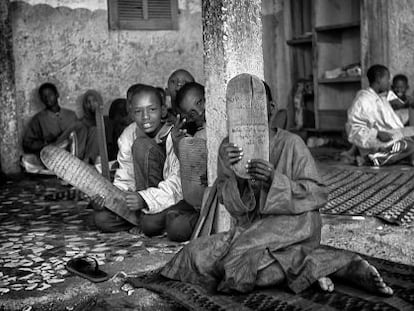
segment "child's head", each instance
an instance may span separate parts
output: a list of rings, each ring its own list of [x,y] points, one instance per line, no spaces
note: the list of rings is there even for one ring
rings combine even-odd
[[[204,126],[205,120],[205,93],[204,86],[195,82],[191,82],[184,85],[178,92],[176,98],[176,105],[179,112],[183,118],[186,118],[187,123],[194,123],[199,128]]]
[[[144,86],[144,84],[134,84],[132,85],[128,88],[126,96],[127,104],[130,105],[131,98],[133,93],[135,89],[140,88],[142,86]]]
[[[103,104],[103,101],[101,96],[98,91],[92,90],[88,90],[84,95],[82,104],[85,116],[86,117],[94,117],[95,112],[97,108]]]
[[[111,104],[108,115],[109,119],[124,126],[126,126],[130,124],[132,120],[131,119],[128,112],[127,106],[127,102],[125,98],[116,98]]]
[[[387,67],[380,65],[377,64],[370,67],[367,72],[367,76],[370,86],[375,89],[378,93],[384,92],[389,90],[390,86],[390,73]]]
[[[407,76],[406,76],[402,74],[397,74],[399,75],[395,75],[392,81],[392,89],[396,94],[399,98],[405,97],[407,90],[409,89],[408,80]]]
[[[167,90],[168,90],[170,96],[173,103],[175,102],[177,93],[186,83],[193,82],[195,81],[193,76],[187,71],[183,69],[178,69],[171,74],[168,80]]]
[[[59,94],[55,85],[51,83],[43,83],[39,88],[38,92],[40,99],[47,109],[49,109],[59,104],[58,103]]]
[[[130,109],[131,114],[135,122],[140,129],[150,137],[154,137],[162,127],[161,121],[163,116],[166,112],[165,107],[163,104],[162,98],[158,90],[152,86],[146,85],[141,84],[139,87],[135,87],[131,92]]]

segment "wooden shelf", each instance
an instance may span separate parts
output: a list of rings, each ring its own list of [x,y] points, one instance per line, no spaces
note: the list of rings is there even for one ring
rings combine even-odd
[[[289,40],[286,41],[288,45],[301,45],[312,44],[312,37],[310,36],[308,37],[300,38],[296,38]]]
[[[345,30],[355,28],[359,28],[360,26],[360,21],[356,21],[354,22],[346,23],[321,26],[315,27],[315,31],[319,32],[334,31]]]
[[[362,85],[363,77],[359,76],[349,76],[325,79],[325,72],[334,68],[341,68],[350,64],[363,63],[361,57],[362,35],[367,30],[362,26],[365,22],[365,16],[360,14],[364,4],[362,0],[291,0],[286,2],[291,19],[286,21],[286,34],[290,34],[286,41],[290,48],[292,86],[301,78],[312,76],[314,88],[314,100],[310,104],[309,114],[303,116],[305,129],[308,133],[315,132],[343,131],[347,120],[347,111],[355,95]]]
[[[339,77],[341,78],[325,79],[327,78],[318,79],[318,83],[322,84],[326,84],[345,83],[360,83],[361,81],[361,77]]]

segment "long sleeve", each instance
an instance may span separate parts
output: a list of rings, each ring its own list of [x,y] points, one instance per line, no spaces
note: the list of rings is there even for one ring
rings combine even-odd
[[[353,144],[360,148],[369,149],[376,148],[380,145],[377,139],[378,130],[374,126],[375,120],[372,119],[373,115],[368,112],[362,99],[356,99],[352,106],[348,112],[348,121],[346,125],[346,128],[348,136],[348,141]]]
[[[390,133],[401,130],[404,126],[402,122],[392,108],[386,97],[378,95],[375,91],[370,88],[369,89],[358,92],[351,106],[348,110],[348,119],[346,125],[346,129],[349,142],[364,150],[371,152],[381,147],[386,147],[393,143],[392,142],[384,143],[378,140],[377,137],[378,131],[385,131]]]
[[[313,158],[303,141],[298,137],[293,137],[282,148],[278,162],[275,166],[273,181],[267,193],[262,192],[261,201],[265,203],[260,205],[260,214],[273,214],[282,215],[299,214],[309,211],[316,210],[324,206],[327,200],[328,192],[319,175]]]
[[[26,152],[30,152],[37,153],[45,146],[46,146],[48,142],[43,138],[43,136],[40,123],[38,116],[35,116],[30,122],[23,138],[23,147]]]
[[[219,153],[218,157],[217,178],[217,191],[219,202],[223,204],[229,213],[236,219],[243,219],[243,217],[254,211],[256,205],[256,201],[253,190],[248,181],[244,181],[244,186],[241,194],[236,175],[232,169],[225,166],[224,162]],[[225,138],[221,144],[222,145],[228,142],[228,138]]]
[[[119,164],[119,168],[116,170],[113,184],[118,188],[123,191],[127,191],[130,189],[135,191],[135,180],[133,163],[132,154],[132,145],[135,139],[136,133],[135,135],[136,126],[135,121],[125,129],[121,135],[118,140],[118,149],[117,160]]]
[[[159,183],[157,187],[151,187],[144,190],[138,191],[140,195],[145,201],[147,206],[143,211],[150,214],[158,213],[175,204],[183,198],[181,185],[180,172],[180,166],[179,161],[174,152],[171,134],[169,134],[166,143],[166,150],[167,154],[164,166],[164,180]]]

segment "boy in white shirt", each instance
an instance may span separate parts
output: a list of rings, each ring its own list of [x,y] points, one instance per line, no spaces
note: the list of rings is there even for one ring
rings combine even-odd
[[[161,120],[166,113],[166,108],[163,103],[160,93],[154,87],[140,84],[134,86],[130,93],[130,112],[135,122],[128,126],[121,135],[118,141],[119,150],[117,159],[120,167],[115,174],[114,185],[125,192],[128,210],[135,213],[110,211],[104,208],[104,198],[94,198],[94,205],[95,209],[94,218],[96,226],[104,232],[115,232],[129,229],[138,225],[145,234],[149,236],[159,235],[166,230],[171,240],[180,240],[180,236],[189,236],[178,231],[188,228],[185,224],[175,225],[169,229],[168,213],[175,211],[185,210],[193,207],[182,201],[182,191],[180,177],[180,167],[178,159],[174,153],[170,130],[172,126],[167,124],[163,124]],[[119,209],[126,208],[120,204]]]

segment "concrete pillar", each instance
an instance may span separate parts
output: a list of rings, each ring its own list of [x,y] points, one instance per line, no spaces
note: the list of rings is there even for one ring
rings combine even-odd
[[[260,78],[264,78],[262,39],[262,29],[261,0],[207,0],[202,2],[202,20],[203,26],[204,60],[206,95],[207,142],[208,154],[208,175],[209,185],[213,183],[217,175],[217,155],[219,146],[223,138],[227,136],[226,118],[226,87],[229,80],[236,75],[244,72],[256,75]],[[230,227],[230,215],[221,207],[217,231],[223,231]]]
[[[0,157],[2,170],[7,174],[17,173],[20,171],[19,160],[19,144],[17,112],[16,106],[15,95],[14,65],[11,21],[9,8],[10,4],[9,0],[2,0],[0,3],[0,101],[1,105],[0,122]]]
[[[290,1],[284,0],[262,0],[262,7],[263,33],[263,44],[264,72],[265,80],[271,88],[273,99],[278,109],[287,108],[289,113],[288,126],[291,126],[294,114],[292,102],[292,86],[291,59],[291,48],[285,42],[292,37],[291,30],[287,27],[290,23]]]

